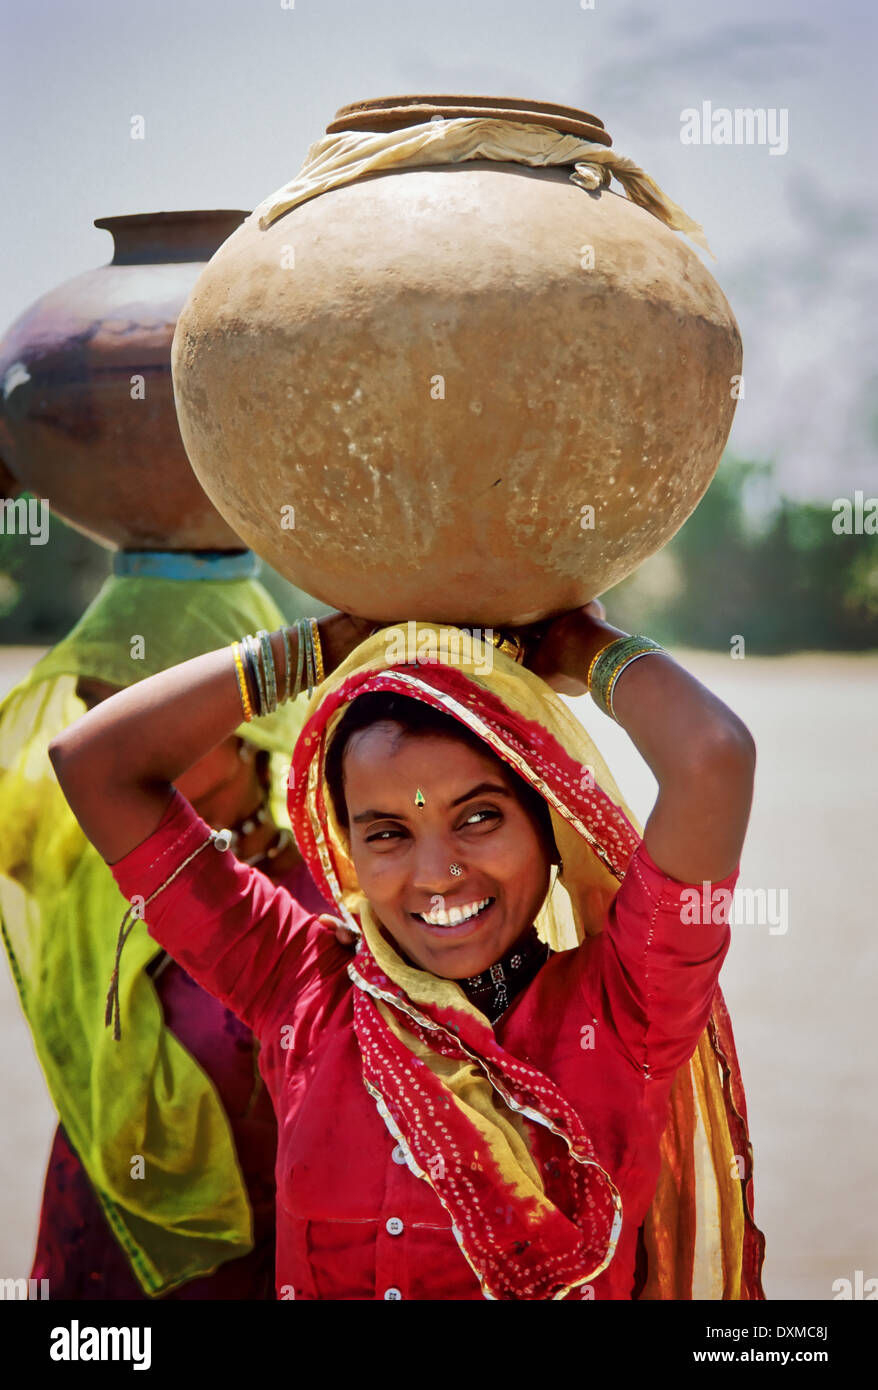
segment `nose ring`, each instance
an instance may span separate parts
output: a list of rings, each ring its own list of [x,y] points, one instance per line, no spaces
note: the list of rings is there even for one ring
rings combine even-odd
[[[460,877],[463,873],[463,868],[457,863],[452,863],[449,868],[450,874],[455,877]]]

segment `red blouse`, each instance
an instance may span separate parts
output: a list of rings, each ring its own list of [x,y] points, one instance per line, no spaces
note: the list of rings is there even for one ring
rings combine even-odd
[[[261,1042],[259,1064],[278,1118],[276,1287],[279,1298],[355,1300],[394,1299],[481,1300],[479,1285],[452,1235],[449,1219],[429,1184],[411,1173],[364,1087],[353,1023],[352,984],[345,970],[353,954],[282,886],[209,844],[145,910],[150,932],[194,978],[244,1021]],[[587,939],[579,948],[553,955],[494,1027],[508,1052],[532,1063],[555,1081],[584,1119],[599,1159],[621,1193],[624,1222],[615,1257],[591,1287],[572,1291],[570,1298],[629,1299],[633,1289],[638,1231],[651,1201],[659,1172],[659,1145],[675,1070],[690,1059],[707,1021],[730,934],[726,920],[693,925],[681,921],[681,894],[690,887],[661,873],[642,844],[634,855],[601,934]],[[178,792],[155,833],[111,868],[123,894],[149,896],[212,832]],[[739,869],[712,888],[733,890]]]

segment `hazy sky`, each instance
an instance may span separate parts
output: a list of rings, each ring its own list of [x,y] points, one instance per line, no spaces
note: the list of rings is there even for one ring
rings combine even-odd
[[[729,446],[742,454],[777,460],[787,491],[825,497],[878,486],[878,365],[875,155],[878,7],[866,0],[805,5],[799,0],[593,0],[593,10],[574,0],[294,0],[185,0],[2,1],[0,87],[4,129],[0,333],[38,294],[111,257],[111,236],[91,226],[95,216],[194,207],[250,207],[296,173],[307,150],[340,104],[376,95],[445,91],[525,96],[582,106],[602,116],[618,150],[634,158],[704,227],[718,260],[712,267],[739,318],[744,339],[746,396],[739,406]],[[681,111],[711,105],[787,111],[789,149],[773,156],[766,146],[681,144]],[[146,119],[146,139],[130,139],[132,115]]]

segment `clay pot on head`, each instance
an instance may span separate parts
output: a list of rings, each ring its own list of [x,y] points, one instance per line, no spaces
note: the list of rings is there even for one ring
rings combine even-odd
[[[242,210],[155,213],[97,219],[94,224],[111,232],[115,247],[112,263],[76,277],[42,297],[17,320],[0,343],[0,459],[20,487],[47,499],[53,511],[95,540],[125,549],[238,550],[243,543],[211,504],[191,470],[177,425],[170,369],[170,349],[178,313],[206,262],[247,214]]]
[[[733,378],[741,369],[741,341],[732,311],[712,276],[680,236],[620,193],[587,191],[570,180],[571,169],[482,161],[383,171],[312,197],[260,229],[255,215],[238,228],[202,273],[179,320],[172,356],[179,421],[192,465],[217,507],[243,539],[286,576],[329,604],[377,619],[419,618],[486,625],[526,623],[583,603],[621,580],[666,543],[696,506],[715,472],[734,415]],[[597,117],[569,108],[497,98],[413,97],[358,103],[341,111],[329,129],[384,130],[464,113],[545,124],[606,146],[612,141]]]

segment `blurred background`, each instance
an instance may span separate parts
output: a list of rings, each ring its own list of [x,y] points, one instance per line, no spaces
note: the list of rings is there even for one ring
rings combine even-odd
[[[725,458],[702,504],[666,548],[605,597],[611,622],[662,641],[750,725],[760,750],[757,792],[740,885],[788,890],[789,930],[741,925],[723,974],[750,1103],[758,1222],[767,1234],[767,1297],[831,1299],[835,1280],[878,1276],[878,1213],[874,1199],[874,1049],[870,1018],[878,953],[875,935],[878,734],[878,535],[869,530],[869,498],[878,497],[876,189],[864,173],[873,163],[877,12],[863,0],[804,10],[793,0],[672,0],[660,6],[635,0],[371,0],[149,0],[135,7],[95,0],[76,5],[5,0],[1,92],[7,196],[1,203],[0,334],[40,294],[112,257],[111,236],[93,226],[95,217],[186,208],[250,208],[294,174],[338,105],[383,93],[454,92],[525,96],[585,107],[603,118],[618,150],[637,161],[703,226],[718,261],[709,264],[737,315],[744,343],[744,383]],[[77,619],[109,571],[109,553],[53,517],[48,545],[31,547],[24,535],[0,535],[0,689],[7,690]],[[28,1273],[52,1113],[6,967],[0,973],[0,1103],[7,1115],[0,1159],[0,1278]],[[703,104],[788,111],[788,147],[681,143],[681,114]],[[656,785],[625,737],[585,700],[570,703],[599,740],[639,815],[647,816]],[[326,609],[265,568],[263,578],[289,616]],[[837,518],[845,498],[855,524],[846,534]],[[129,138],[134,115],[145,118],[145,139]]]

